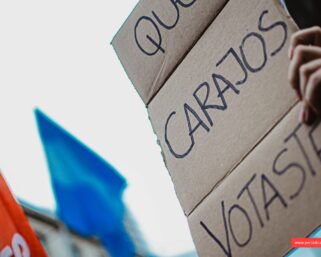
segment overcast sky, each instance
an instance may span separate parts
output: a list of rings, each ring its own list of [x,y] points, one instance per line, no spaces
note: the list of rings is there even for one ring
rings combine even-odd
[[[117,168],[126,178],[129,185],[125,195],[125,200],[138,223],[152,251],[162,256],[171,256],[194,249],[185,218],[177,200],[170,177],[165,167],[143,103],[128,79],[109,43],[137,2],[137,0],[111,1],[105,0],[57,0],[53,1],[41,0],[13,0],[0,2],[0,83],[1,87],[0,102],[0,167],[14,193],[19,197],[39,206],[54,209],[55,205],[48,174],[45,158],[34,118],[33,109],[38,107],[53,119]]]

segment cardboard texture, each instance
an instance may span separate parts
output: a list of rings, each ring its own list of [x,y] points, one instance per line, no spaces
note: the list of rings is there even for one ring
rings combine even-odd
[[[321,173],[321,125],[319,121],[311,127],[299,124],[297,116],[300,106],[296,106],[249,155],[245,159],[201,204],[189,217],[189,223],[199,256],[236,257],[261,256],[259,257],[283,256],[290,251],[292,237],[306,237],[321,225],[321,199],[320,195]]]
[[[228,3],[165,84],[150,104],[148,109],[153,127],[162,148],[165,161],[174,183],[177,195],[186,215],[190,214],[197,205],[256,144],[295,103],[295,96],[288,86],[287,75],[288,62],[287,53],[289,38],[295,29],[292,23],[280,12],[279,7],[274,1],[258,0],[233,0]]]
[[[227,0],[179,0],[175,1],[165,0],[141,0],[113,40],[112,44],[118,56],[128,75],[145,104],[147,105],[185,55],[192,47],[197,40],[223,7]]]
[[[163,153],[164,160],[172,178],[178,198],[186,215],[199,256],[232,257],[267,256],[283,256],[290,251],[291,237],[306,237],[321,225],[321,199],[319,191],[321,179],[321,121],[310,127],[299,124],[297,116],[299,108],[294,94],[289,88],[287,77],[288,63],[287,51],[290,36],[297,28],[281,9],[278,0],[231,0],[224,7],[225,1],[192,1],[189,8],[183,8],[176,27],[164,33],[164,56],[154,55],[150,62],[141,57],[129,36],[138,19],[147,14],[154,19],[150,12],[166,5],[173,7],[175,1],[141,1],[113,41],[114,46],[128,74],[148,107],[149,115]],[[216,18],[202,35],[203,30],[216,15]],[[195,19],[203,11],[201,24]],[[171,15],[163,10],[164,19]],[[211,8],[212,16],[203,8]],[[176,1],[177,6],[188,2]],[[202,34],[200,38],[194,46],[195,39]]]

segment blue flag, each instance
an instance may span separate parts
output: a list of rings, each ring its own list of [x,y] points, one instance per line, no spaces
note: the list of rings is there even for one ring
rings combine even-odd
[[[79,141],[51,120],[40,111],[36,110],[35,112],[39,131],[44,148],[51,177],[52,185],[56,200],[58,217],[70,228],[75,231],[84,236],[97,236],[113,257],[131,257],[135,255],[135,250],[134,245],[127,232],[124,225],[125,206],[122,200],[122,194],[126,186],[126,181],[113,167]]]

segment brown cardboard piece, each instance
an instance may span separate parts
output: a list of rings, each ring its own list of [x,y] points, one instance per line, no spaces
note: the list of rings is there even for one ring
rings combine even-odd
[[[297,29],[281,10],[277,0],[230,0],[224,8],[181,62],[187,48],[192,47],[197,36],[193,37],[193,43],[186,38],[180,43],[180,37],[174,35],[179,26],[171,31],[177,42],[167,61],[157,59],[151,68],[151,75],[147,71],[148,63],[137,57],[131,42],[126,42],[130,29],[139,17],[162,4],[156,1],[146,7],[144,2],[139,5],[114,40],[114,46],[122,62],[146,104],[149,103],[148,110],[153,127],[163,151],[164,160],[174,183],[176,192],[188,220],[192,234],[199,256],[232,257],[259,256],[284,256],[290,249],[290,238],[295,237],[303,237],[308,235],[321,225],[321,198],[319,194],[321,178],[321,126],[320,122],[311,127],[299,125],[297,117],[299,107],[293,93],[289,88],[287,78],[288,61],[287,50],[290,36]],[[192,15],[183,22],[185,28],[194,27]],[[164,62],[168,68],[168,73],[162,69]],[[161,74],[159,80],[155,79],[155,74]],[[138,76],[133,80],[132,73]],[[173,44],[169,40],[168,46]],[[172,74],[172,70],[179,65]]]
[[[321,194],[320,190],[321,180],[321,124],[319,120],[314,126],[309,127],[299,124],[297,116],[299,109],[299,104],[282,120],[262,142],[245,159],[200,205],[188,218],[194,241],[197,247],[199,256],[234,257],[261,256],[259,257],[284,256],[290,249],[291,237],[306,237],[321,225]]]
[[[171,76],[150,104],[148,109],[153,126],[163,151],[164,159],[172,177],[178,197],[186,215],[190,214],[197,205],[256,144],[295,103],[295,96],[288,87],[287,74],[288,61],[287,50],[290,35],[295,30],[291,22],[280,12],[279,7],[274,1],[258,0],[234,0],[229,2]]]
[[[175,1],[165,0],[141,0],[115,37],[112,42],[112,44],[118,56],[128,75],[145,104],[147,105],[185,55],[192,47],[197,40],[223,7],[228,0],[179,0]]]

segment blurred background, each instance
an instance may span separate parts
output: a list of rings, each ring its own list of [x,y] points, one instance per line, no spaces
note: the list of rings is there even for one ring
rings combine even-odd
[[[37,234],[51,257],[96,257],[111,256],[107,246],[111,242],[103,242],[96,236],[89,235],[83,227],[69,223],[70,218],[63,209],[65,203],[60,201],[58,209],[53,193],[64,192],[56,181],[70,183],[60,176],[60,170],[53,169],[50,163],[60,151],[52,143],[45,134],[54,128],[62,143],[72,139],[76,154],[79,146],[84,151],[75,159],[90,155],[98,163],[102,162],[121,185],[119,191],[108,194],[118,195],[111,199],[115,205],[109,205],[111,213],[119,214],[124,227],[118,227],[123,236],[128,236],[128,245],[134,246],[135,256],[191,257],[196,255],[185,217],[177,200],[171,179],[165,167],[144,105],[128,79],[111,46],[110,42],[138,1],[134,0],[118,1],[93,0],[89,1],[77,0],[58,0],[54,1],[38,0],[13,0],[0,2],[0,29],[1,33],[0,48],[0,84],[3,89],[0,96],[0,116],[1,120],[0,147],[0,168],[12,190],[19,200]],[[69,156],[71,150],[64,148],[67,152],[60,152],[61,156]],[[35,108],[41,109],[40,116],[35,116]],[[77,160],[73,160],[73,165],[77,165]],[[309,252],[299,256],[308,256]]]
[[[1,131],[0,136],[0,168],[16,196],[23,201],[54,214],[56,207],[50,180],[48,167],[41,139],[38,132],[34,109],[38,108],[108,162],[126,179],[127,186],[123,193],[124,203],[142,238],[149,253],[162,256],[177,256],[194,250],[186,220],[179,206],[169,174],[165,167],[144,105],[128,79],[110,44],[113,37],[137,3],[137,0],[116,1],[94,0],[89,1],[77,0],[59,0],[53,1],[33,0],[28,1],[16,0],[0,2],[0,28],[1,33],[0,48],[0,82],[2,89],[0,100]]]

